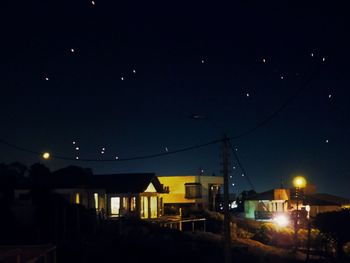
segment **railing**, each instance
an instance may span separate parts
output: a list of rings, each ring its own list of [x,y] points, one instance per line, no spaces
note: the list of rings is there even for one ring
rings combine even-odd
[[[22,250],[20,249],[14,249],[10,250],[0,254],[0,262],[5,262],[15,258],[15,262],[17,263],[21,263],[22,255]]]
[[[39,262],[50,263],[56,263],[56,246],[22,246],[18,247],[6,246],[1,246],[0,249],[0,256],[0,262],[3,263],[9,262],[24,263],[35,263]]]
[[[185,230],[184,229],[184,225],[186,230],[187,229],[186,227],[189,223],[191,227],[190,228],[193,233],[196,229],[196,222],[198,227],[198,222],[203,222],[202,231],[205,232],[206,232],[206,218],[200,218],[198,219],[187,219],[177,220],[162,222],[158,222],[161,227],[167,227],[173,229],[177,229],[181,231],[187,231]]]
[[[254,214],[256,220],[268,220],[272,219],[273,215],[273,213],[269,211],[255,211]]]

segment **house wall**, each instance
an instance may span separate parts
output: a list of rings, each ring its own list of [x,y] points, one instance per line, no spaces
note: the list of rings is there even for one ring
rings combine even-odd
[[[169,193],[165,194],[162,194],[163,202],[165,204],[191,204],[196,205],[194,204],[200,205],[204,208],[209,208],[209,191],[211,185],[218,185],[223,186],[223,177],[217,176],[204,176],[186,175],[183,176],[159,176],[158,178],[161,183],[165,187],[169,187]],[[185,198],[185,183],[200,183],[202,187],[201,191],[203,196],[200,198],[195,198],[191,199]]]
[[[286,189],[282,188],[283,189],[274,189],[274,200],[290,200],[290,189]]]
[[[245,218],[254,219],[259,219],[259,215],[263,217],[267,215],[267,213],[275,214],[287,212],[288,210],[288,203],[284,200],[246,200],[244,203],[244,212]]]
[[[244,214],[245,218],[251,219],[255,219],[255,211],[257,210],[258,202],[257,200],[246,200],[244,203]]]
[[[310,216],[313,217],[320,213],[328,212],[339,211],[342,209],[340,206],[310,206]]]

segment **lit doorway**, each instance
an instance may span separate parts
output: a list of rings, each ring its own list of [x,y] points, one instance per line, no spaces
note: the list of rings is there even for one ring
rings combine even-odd
[[[120,197],[111,197],[110,202],[111,200],[111,214],[114,215],[119,215],[120,207]]]

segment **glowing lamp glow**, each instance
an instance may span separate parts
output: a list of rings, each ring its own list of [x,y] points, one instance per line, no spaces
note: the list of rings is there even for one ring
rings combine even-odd
[[[278,226],[285,227],[289,224],[289,218],[285,215],[278,215],[280,216],[276,216],[273,220]]]
[[[309,212],[310,212],[311,208],[310,205],[306,205],[305,208],[306,211]]]
[[[298,176],[294,178],[293,181],[293,185],[298,188],[303,188],[305,187],[307,183],[305,178],[301,176]]]
[[[42,157],[44,157],[42,158],[46,160],[50,158],[50,153],[46,152],[44,153],[43,153]]]

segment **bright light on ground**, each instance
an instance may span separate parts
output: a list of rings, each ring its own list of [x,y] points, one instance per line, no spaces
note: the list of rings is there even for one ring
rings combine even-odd
[[[282,227],[284,227],[288,225],[289,223],[289,218],[285,215],[278,215],[280,216],[276,216],[273,221],[278,225]]]

